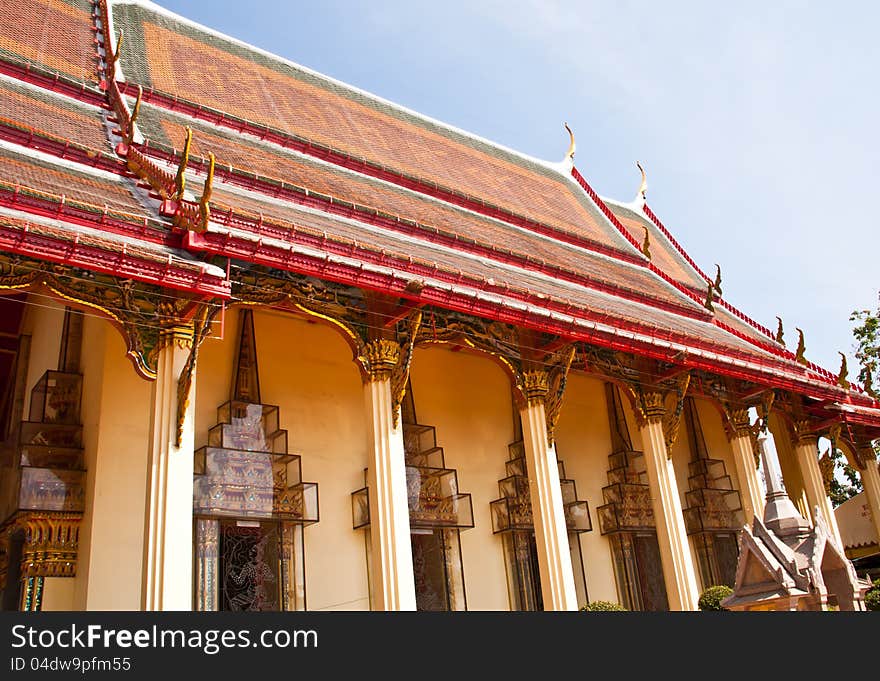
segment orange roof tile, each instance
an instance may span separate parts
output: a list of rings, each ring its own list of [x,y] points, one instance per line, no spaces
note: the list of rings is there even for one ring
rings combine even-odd
[[[632,248],[580,190],[564,175],[541,164],[440,125],[308,71],[137,5],[113,5],[114,24],[124,28],[127,36],[121,59],[125,79],[263,124],[270,125],[347,153],[444,187],[464,191],[501,208],[591,240],[608,244],[626,253]]]
[[[97,64],[95,37],[91,14],[93,4],[85,0],[5,0],[2,4],[2,20],[0,24],[0,56],[8,56],[14,60],[33,63],[84,82],[97,82],[96,70]]]

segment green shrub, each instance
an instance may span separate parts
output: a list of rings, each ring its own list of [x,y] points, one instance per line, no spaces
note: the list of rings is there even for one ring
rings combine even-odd
[[[602,612],[607,612],[626,611],[628,610],[618,603],[608,601],[598,600],[599,601],[594,601],[584,606],[580,609],[581,611]]]
[[[880,611],[880,578],[874,580],[873,585],[866,593],[865,598],[865,604],[868,611]]]
[[[733,589],[725,585],[708,586],[699,597],[698,606],[701,611],[723,611],[727,609],[721,606],[721,602],[733,593]]]

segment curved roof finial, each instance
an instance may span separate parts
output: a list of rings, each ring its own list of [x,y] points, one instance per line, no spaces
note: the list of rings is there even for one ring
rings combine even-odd
[[[776,342],[781,344],[784,346],[785,344],[783,338],[784,334],[783,323],[781,317],[777,316],[778,324],[775,339]]]
[[[841,364],[837,378],[837,385],[848,390],[849,386],[849,383],[847,379],[848,375],[847,359],[845,354],[843,352],[837,351],[841,358]]]
[[[805,357],[805,348],[804,333],[801,329],[796,327],[799,335],[798,344],[796,351],[796,361],[802,364],[806,365],[808,361]]]
[[[570,142],[569,147],[566,153],[565,160],[573,163],[573,161],[576,149],[576,144],[574,134],[569,126],[566,121],[564,124],[565,129],[568,131],[570,138]]]
[[[643,167],[639,161],[636,161],[636,164],[641,174],[641,182],[638,191],[636,199],[637,201],[646,202],[647,182],[646,173]]]
[[[723,295],[721,284],[722,280],[721,273],[721,269],[719,265],[715,263],[716,271],[716,276],[713,285],[719,296]]]

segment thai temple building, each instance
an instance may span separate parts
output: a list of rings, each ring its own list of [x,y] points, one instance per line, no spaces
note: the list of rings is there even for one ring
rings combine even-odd
[[[880,533],[880,475],[871,442],[880,435],[878,396],[807,359],[803,331],[760,325],[726,299],[720,269],[699,267],[647,203],[645,175],[633,201],[602,198],[576,167],[574,135],[560,130],[560,161],[541,161],[445,125],[170,13],[147,0],[4,0],[0,33],[0,594],[8,610],[574,610],[596,601],[615,601],[630,610],[696,610],[700,592],[712,585],[738,586],[737,608],[759,590],[740,560],[744,550],[769,573],[786,564],[785,608],[830,608],[836,580],[860,598],[825,487],[831,469],[819,465],[818,439],[829,438],[859,472],[875,537]],[[758,438],[772,434],[781,479],[765,487]],[[816,546],[828,556],[826,581],[805,577]],[[764,507],[786,497],[784,523]]]

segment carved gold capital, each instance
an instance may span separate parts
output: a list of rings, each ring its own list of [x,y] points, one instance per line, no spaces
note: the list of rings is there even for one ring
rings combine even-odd
[[[401,347],[397,342],[385,339],[377,339],[364,344],[359,360],[364,368],[369,381],[389,380],[400,359],[401,353]]]
[[[635,413],[637,424],[640,428],[652,423],[661,423],[666,415],[665,394],[659,391],[641,392],[635,404]]]
[[[752,436],[752,425],[749,416],[749,407],[733,407],[729,405],[722,404],[724,411],[724,431],[727,435],[727,440],[732,440],[739,437]]]
[[[522,391],[529,405],[545,401],[549,393],[550,379],[548,372],[540,370],[523,372],[522,381]]]
[[[866,471],[869,465],[877,465],[877,456],[874,450],[870,444],[856,444],[852,449],[852,453],[854,462],[860,471]]]
[[[77,514],[32,512],[23,515],[16,520],[16,526],[24,530],[25,534],[21,566],[21,577],[72,577],[76,575],[79,533],[81,515]]]
[[[173,345],[180,349],[187,350],[191,350],[193,346],[194,336],[194,330],[192,326],[180,324],[174,324],[166,327],[160,330],[157,348],[160,351],[168,347]]]
[[[818,436],[812,429],[810,421],[805,419],[791,421],[790,427],[792,444],[796,446],[805,445],[815,445],[818,440]]]

